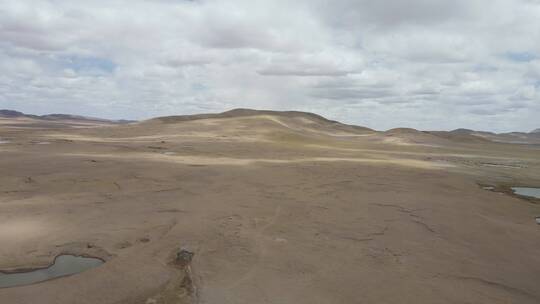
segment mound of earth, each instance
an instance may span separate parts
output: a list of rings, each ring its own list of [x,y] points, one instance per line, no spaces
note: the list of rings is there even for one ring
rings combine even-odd
[[[446,131],[429,131],[428,133],[436,136],[442,138],[455,142],[468,143],[476,143],[489,142],[489,140],[483,137],[475,135],[474,132],[465,131],[465,129],[462,129],[448,132]]]
[[[312,113],[296,111],[281,111],[259,110],[245,109],[239,108],[241,109],[235,109],[221,113],[213,114],[202,114],[192,115],[174,116],[160,117],[151,120],[157,120],[169,124],[195,120],[208,119],[239,118],[261,116],[268,116],[289,119],[303,119],[305,123],[320,124],[344,131],[359,132],[368,132],[374,130],[364,127],[344,124],[339,122],[327,119],[319,115]]]

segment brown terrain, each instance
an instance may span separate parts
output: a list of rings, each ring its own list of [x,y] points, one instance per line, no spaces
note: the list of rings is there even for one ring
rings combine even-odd
[[[0,270],[6,272],[48,266],[61,253],[103,258],[105,264],[81,273],[26,286],[0,288],[0,303],[18,304],[199,303],[241,304],[266,303],[294,304],[339,303],[540,303],[540,226],[534,220],[540,213],[539,200],[514,196],[509,186],[540,187],[540,147],[537,133],[503,134],[458,130],[450,132],[422,132],[412,129],[395,129],[384,132],[346,125],[310,113],[235,110],[219,114],[163,117],[130,124],[72,116],[42,117],[4,113],[0,121]],[[194,253],[192,259],[178,260],[175,255],[180,251]]]

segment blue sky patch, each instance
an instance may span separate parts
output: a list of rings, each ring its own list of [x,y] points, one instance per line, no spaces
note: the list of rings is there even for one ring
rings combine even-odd
[[[116,67],[116,64],[110,60],[105,58],[95,57],[89,57],[72,56],[68,57],[64,57],[59,59],[61,64],[64,68],[68,68],[73,70],[76,72],[99,72],[112,73]]]
[[[505,57],[511,60],[511,61],[520,62],[529,62],[537,58],[538,57],[534,54],[527,52],[509,52],[505,54]]]

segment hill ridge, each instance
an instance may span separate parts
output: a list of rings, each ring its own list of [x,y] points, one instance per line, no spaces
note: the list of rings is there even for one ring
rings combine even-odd
[[[183,115],[177,115],[158,117],[150,119],[149,121],[160,121],[164,123],[174,123],[204,119],[213,119],[230,118],[245,117],[265,115],[292,117],[302,117],[307,118],[321,122],[336,125],[344,126],[356,129],[362,131],[374,131],[374,130],[363,126],[353,125],[342,123],[338,121],[328,119],[320,115],[314,113],[301,111],[285,111],[265,110],[261,110],[241,108],[237,108],[219,113]]]

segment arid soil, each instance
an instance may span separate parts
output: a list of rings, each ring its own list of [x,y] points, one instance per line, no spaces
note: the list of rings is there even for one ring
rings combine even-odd
[[[170,117],[123,125],[66,121],[45,122],[29,118],[0,118],[0,271],[47,266],[62,252],[103,258],[107,263],[82,273],[27,286],[0,289],[0,303],[18,304],[197,303],[277,303],[281,304],[352,303],[540,303],[540,226],[534,220],[540,213],[540,201],[513,196],[508,186],[540,187],[540,145],[495,142],[467,134],[450,136],[407,129],[376,132],[366,128],[343,125],[308,113],[238,111],[215,116]],[[190,263],[179,265],[174,258],[181,248],[195,254]],[[484,186],[496,187],[490,192]]]

